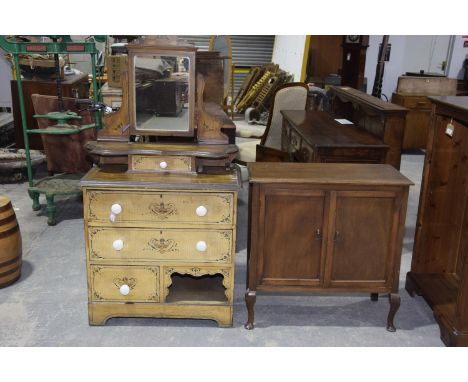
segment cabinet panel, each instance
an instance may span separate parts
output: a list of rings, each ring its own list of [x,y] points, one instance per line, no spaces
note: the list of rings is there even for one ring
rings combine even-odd
[[[134,302],[138,301],[145,302],[159,302],[159,288],[158,284],[159,276],[159,267],[109,266],[94,265],[90,267],[90,275],[91,289],[90,296],[92,301],[113,301]]]
[[[152,261],[193,262],[197,261],[204,262],[219,262],[226,263],[231,261],[232,253],[232,230],[162,229],[130,228],[88,227],[89,257],[91,261],[100,261],[105,260],[116,261]]]
[[[336,192],[332,198],[332,210],[335,210],[335,220],[331,222],[329,234],[329,253],[331,252],[327,283],[332,286],[347,286],[351,285],[372,286],[389,286],[391,282],[390,273],[392,266],[392,240],[395,236],[399,214],[395,214],[395,202],[396,194],[392,192],[350,191],[348,192]]]
[[[422,200],[425,217],[421,224],[421,239],[419,243],[421,253],[431,253],[430,258],[426,258],[419,265],[424,272],[455,272],[458,248],[460,240],[460,228],[463,217],[463,205],[467,191],[466,174],[468,170],[468,135],[463,125],[449,118],[437,116],[435,120],[434,133],[434,142],[432,147],[431,160],[433,164],[430,168],[427,185],[428,192],[425,200]],[[453,137],[446,135],[446,127],[450,122],[454,126]]]
[[[87,197],[89,201],[87,219],[91,222],[108,223],[112,205],[117,204],[121,207],[121,211],[115,218],[115,223],[161,223],[194,224],[198,225],[209,224],[221,224],[232,225],[234,218],[234,204],[233,195],[229,193],[158,192],[126,191],[92,191],[87,192]]]
[[[325,200],[325,192],[317,191],[286,189],[272,187],[266,190],[263,196],[263,207],[264,211],[260,216],[264,216],[263,227],[263,235],[262,263],[259,268],[261,284],[268,285],[316,285],[320,283],[322,272],[322,239],[324,226]]]
[[[430,110],[412,110],[407,114],[406,123],[406,127],[404,136],[403,141],[403,148],[405,149],[418,148],[425,149],[427,145],[427,140],[429,129],[430,121],[430,117],[431,113]]]

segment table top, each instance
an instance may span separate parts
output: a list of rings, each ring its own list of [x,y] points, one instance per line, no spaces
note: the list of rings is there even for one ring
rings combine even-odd
[[[256,162],[248,164],[249,176],[250,183],[295,183],[300,184],[309,183],[327,185],[341,184],[352,185],[361,185],[402,186],[409,186],[414,184],[408,179],[392,166],[387,164],[365,164],[343,163],[284,163]]]
[[[361,146],[371,147],[388,148],[388,146],[375,136],[357,127],[353,124],[342,124],[336,121],[332,115],[322,111],[300,110],[282,110],[281,112],[284,118],[289,121],[294,129],[310,146],[318,148],[321,147],[363,147]]]

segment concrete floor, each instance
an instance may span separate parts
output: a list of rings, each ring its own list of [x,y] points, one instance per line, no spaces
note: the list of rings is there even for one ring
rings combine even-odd
[[[82,203],[75,199],[57,201],[57,226],[47,227],[45,208],[39,212],[32,211],[26,183],[0,185],[0,193],[12,199],[21,229],[24,247],[22,277],[17,283],[0,290],[0,346],[443,346],[439,336],[439,330],[430,309],[421,297],[411,298],[404,289],[405,276],[410,266],[424,155],[403,155],[401,172],[415,183],[410,194],[400,277],[401,306],[395,318],[397,333],[388,333],[385,328],[389,300],[381,297],[378,302],[371,302],[368,295],[258,295],[256,306],[256,329],[252,331],[245,330],[246,311],[243,297],[245,289],[248,183],[244,183],[239,200],[234,319],[233,329],[219,329],[214,321],[205,320],[136,318],[113,318],[103,327],[88,327],[85,257],[82,211]]]

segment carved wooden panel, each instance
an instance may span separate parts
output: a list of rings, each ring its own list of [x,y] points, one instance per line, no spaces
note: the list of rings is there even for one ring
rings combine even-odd
[[[162,282],[163,282],[161,300],[164,303],[169,293],[169,289],[172,284],[172,280],[171,275],[175,274],[175,273],[183,275],[188,274],[197,277],[208,275],[214,275],[219,274],[223,276],[223,285],[225,289],[225,294],[229,304],[233,304],[234,271],[232,267],[221,268],[217,268],[201,266],[193,266],[189,267],[163,267]]]
[[[88,199],[87,220],[108,223],[112,204],[119,204],[123,211],[116,216],[115,223],[137,222],[160,223],[170,223],[203,225],[204,224],[232,224],[234,220],[234,207],[233,194],[227,193],[162,192],[144,192],[130,190],[132,191],[88,191]],[[203,207],[207,210],[205,216],[199,216],[196,211],[198,207]]]
[[[190,261],[230,263],[232,254],[232,230],[201,230],[161,229],[121,228],[91,227],[88,230],[90,261],[103,260],[149,260]],[[114,243],[120,239],[123,246],[121,249],[114,249]]]
[[[93,265],[90,267],[91,297],[91,301],[107,301],[148,302],[159,302],[159,268],[152,266],[109,266]],[[129,289],[129,293],[125,295],[121,293],[121,287],[126,284]]]

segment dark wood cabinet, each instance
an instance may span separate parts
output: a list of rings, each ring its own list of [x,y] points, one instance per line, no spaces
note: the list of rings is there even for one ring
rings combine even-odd
[[[341,85],[350,86],[356,89],[365,91],[364,75],[366,59],[366,52],[369,45],[369,36],[365,35],[343,35],[342,52],[342,78]]]
[[[384,161],[399,170],[401,161],[401,152],[405,127],[405,120],[408,109],[382,100],[355,89],[348,87],[331,86],[329,92],[331,105],[330,106],[330,111],[334,118],[344,118],[350,120],[358,128],[372,134],[383,141],[389,147]]]
[[[250,177],[250,211],[246,302],[248,313],[246,328],[251,329],[254,323],[254,306],[257,291],[296,292],[369,292],[375,300],[377,293],[388,293],[390,297],[390,310],[387,320],[387,329],[394,332],[393,318],[399,306],[399,270],[408,192],[410,181],[389,165],[355,164],[283,163],[250,163],[249,167]]]
[[[353,124],[340,124],[329,114],[323,111],[289,110],[282,110],[283,120],[281,143],[282,151],[288,153],[289,161],[306,162],[339,163],[385,163],[388,146],[375,136],[357,127]]]
[[[48,95],[57,96],[57,89],[55,80],[45,79],[26,79],[22,81],[26,120],[29,129],[38,129],[37,121],[32,117],[35,113],[31,97],[32,94]],[[61,89],[63,97],[82,98],[88,98],[89,88],[88,74],[83,73],[81,74],[66,76],[62,81]],[[13,112],[15,131],[15,148],[24,148],[24,141],[22,124],[19,104],[18,89],[16,80],[12,80],[11,85]],[[31,149],[44,150],[43,144],[40,134],[29,135],[29,144]]]
[[[424,167],[411,270],[407,275],[406,288],[412,297],[416,294],[422,295],[434,311],[434,315],[440,327],[442,341],[449,346],[468,346],[468,172],[468,97],[443,96],[429,98],[433,103],[432,118]]]
[[[400,105],[409,109],[406,119],[406,125],[403,138],[402,149],[426,149],[428,135],[430,122],[431,110],[431,103],[426,96],[420,95],[408,95],[396,93],[393,93],[392,100],[394,104]]]

